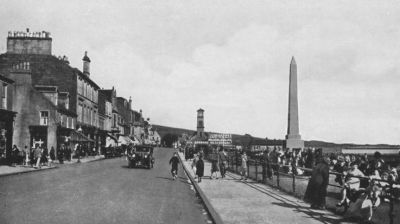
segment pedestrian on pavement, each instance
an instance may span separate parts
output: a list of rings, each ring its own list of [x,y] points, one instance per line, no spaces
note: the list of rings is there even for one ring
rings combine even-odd
[[[25,153],[24,164],[26,166],[28,166],[29,162],[30,155],[30,151],[28,147],[25,145],[24,149]]]
[[[48,165],[48,151],[47,147],[43,147],[41,159],[41,162],[42,166],[47,165]]]
[[[176,151],[171,159],[170,158],[169,164],[173,165],[172,166],[171,169],[171,173],[173,177],[174,180],[176,180],[178,171],[178,165],[180,162],[178,158],[178,154]]]
[[[11,152],[11,166],[15,166],[14,167],[16,166],[18,162],[19,150],[16,145],[13,145]]]
[[[59,161],[60,164],[63,164],[64,160],[64,144],[61,144],[61,145],[58,151],[57,152],[57,157]]]
[[[53,162],[54,162],[56,158],[55,154],[55,150],[53,146],[52,145],[49,155],[49,166],[51,166]]]
[[[271,151],[268,149],[266,149],[263,153],[263,164],[262,162],[263,168],[263,172],[262,170],[263,175],[263,179],[265,182],[268,177],[268,179],[272,179],[273,171],[272,173],[271,160]]]
[[[213,179],[215,173],[215,176],[217,180],[218,178],[218,174],[217,172],[219,171],[218,154],[216,152],[212,152],[211,169],[211,179]]]
[[[19,149],[18,155],[18,159],[17,163],[20,165],[23,165],[25,156],[25,151],[21,149]]]
[[[36,164],[35,168],[41,168],[41,160],[43,149],[37,144],[34,152],[35,160],[36,160]]]
[[[245,151],[243,151],[241,157],[241,181],[242,179],[247,180],[247,165],[248,159],[247,155]]]
[[[198,178],[198,183],[202,182],[201,181],[202,176],[203,178],[204,172],[204,167],[203,154],[200,153],[199,156],[199,158],[196,164],[196,174]]]
[[[327,189],[329,182],[329,165],[322,155],[316,159],[317,163],[315,167],[313,168],[311,177],[308,183],[304,198],[304,201],[311,203],[311,208],[316,209],[325,209],[325,205],[326,201],[325,199],[327,194]]]
[[[221,178],[225,178],[226,171],[228,163],[227,165],[227,154],[224,149],[223,146],[220,146],[219,153],[218,152],[219,165],[221,176]]]
[[[199,159],[199,155],[196,153],[195,155],[194,153],[194,158],[193,158],[191,166],[194,174],[195,174],[195,178],[196,178],[196,174],[197,168],[196,166]]]
[[[30,157],[30,161],[31,167],[33,167],[36,161],[35,158],[35,148],[31,147],[33,148],[30,148],[30,155],[29,153]],[[37,145],[36,147],[38,147]]]

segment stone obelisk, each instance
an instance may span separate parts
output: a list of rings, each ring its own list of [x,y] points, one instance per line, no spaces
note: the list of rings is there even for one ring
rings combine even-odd
[[[289,93],[288,114],[288,125],[286,139],[285,143],[285,147],[291,149],[304,148],[304,142],[301,138],[299,131],[299,125],[298,108],[297,85],[297,65],[293,56],[290,65]]]

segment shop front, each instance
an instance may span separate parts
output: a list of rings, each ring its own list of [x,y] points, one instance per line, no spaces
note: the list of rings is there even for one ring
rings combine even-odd
[[[16,115],[16,112],[0,109],[0,164],[3,163],[7,162],[7,158],[9,158],[11,154],[12,143],[13,129],[13,125],[14,119]]]

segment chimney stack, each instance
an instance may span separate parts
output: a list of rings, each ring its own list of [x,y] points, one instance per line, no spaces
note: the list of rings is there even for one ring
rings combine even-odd
[[[90,62],[91,62],[89,57],[87,55],[87,51],[85,51],[85,54],[82,60],[83,60],[83,73],[88,76],[90,76]]]

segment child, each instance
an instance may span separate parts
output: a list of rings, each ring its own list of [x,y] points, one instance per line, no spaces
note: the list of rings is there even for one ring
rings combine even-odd
[[[196,174],[198,178],[198,183],[200,183],[204,173],[204,163],[202,153],[201,155],[200,153],[199,158],[196,164]]]

